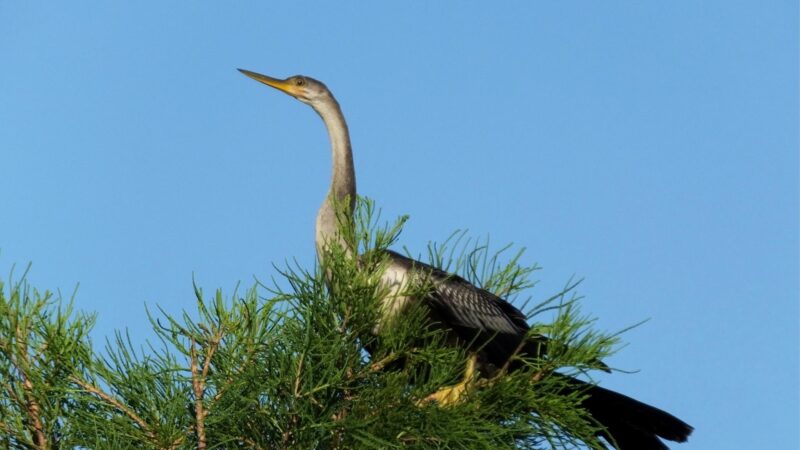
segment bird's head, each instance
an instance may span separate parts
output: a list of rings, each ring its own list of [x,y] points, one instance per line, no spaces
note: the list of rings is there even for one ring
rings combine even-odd
[[[243,74],[253,79],[283,92],[309,105],[314,106],[319,102],[329,100],[333,97],[325,84],[319,81],[309,77],[301,75],[292,76],[285,79],[280,79],[274,78],[250,71],[242,69],[237,69]]]

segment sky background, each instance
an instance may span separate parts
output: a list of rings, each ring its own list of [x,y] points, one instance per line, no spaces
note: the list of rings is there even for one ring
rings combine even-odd
[[[70,295],[79,282],[76,307],[98,313],[95,342],[125,327],[137,342],[152,336],[143,305],[158,305],[173,313],[193,308],[192,275],[207,292],[219,287],[227,294],[277,274],[272,265],[294,258],[309,268],[314,262],[313,222],[330,177],[328,139],[320,119],[306,106],[240,75],[237,67],[281,77],[300,73],[324,80],[338,98],[351,128],[360,194],[375,199],[385,218],[411,215],[400,242],[415,254],[459,228],[500,245],[511,242],[528,249],[523,263],[543,265],[533,299],[545,299],[574,275],[582,277],[583,311],[598,317],[597,327],[611,332],[648,318],[649,322],[623,335],[628,345],[608,362],[613,366],[641,372],[604,377],[602,384],[668,410],[697,428],[685,449],[797,449],[798,441],[798,9],[796,1],[758,1],[512,2],[490,8],[486,2],[395,2],[394,6],[352,2],[133,2],[0,2],[0,275],[33,263],[29,279],[34,286]]]

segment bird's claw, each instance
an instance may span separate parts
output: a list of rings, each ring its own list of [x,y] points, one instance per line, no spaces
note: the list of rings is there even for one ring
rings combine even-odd
[[[422,406],[429,403],[434,402],[443,407],[453,406],[461,402],[464,398],[468,390],[468,382],[463,381],[455,385],[446,387],[439,390],[416,402],[417,406]]]

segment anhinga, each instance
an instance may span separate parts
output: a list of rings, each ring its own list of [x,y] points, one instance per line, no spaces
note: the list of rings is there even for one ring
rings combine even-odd
[[[454,403],[477,377],[477,373],[489,376],[515,355],[536,357],[542,344],[527,337],[529,326],[523,313],[503,299],[456,276],[388,250],[389,265],[380,279],[390,293],[382,300],[381,322],[374,327],[376,332],[395,315],[402,313],[406,305],[413,301],[425,302],[437,322],[444,325],[457,342],[473,345],[462,382],[434,393],[426,399],[443,404]],[[316,244],[319,257],[324,258],[328,244],[335,242],[351,253],[339,232],[340,221],[334,205],[345,205],[346,213],[353,214],[356,197],[356,184],[353,159],[348,129],[338,102],[322,82],[300,75],[281,80],[245,70],[239,69],[245,75],[285,93],[309,105],[320,115],[328,130],[332,152],[332,182],[316,217]],[[600,434],[624,450],[668,449],[658,438],[684,443],[693,430],[691,426],[663,411],[618,393],[574,379],[569,383],[577,389],[585,389],[587,396],[582,405],[607,431]],[[421,278],[431,281],[432,288],[429,295],[416,299],[403,294],[410,282]]]

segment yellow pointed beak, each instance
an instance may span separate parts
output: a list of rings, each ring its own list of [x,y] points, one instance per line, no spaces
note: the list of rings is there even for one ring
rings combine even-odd
[[[297,97],[298,94],[297,87],[285,80],[281,80],[243,69],[237,69],[243,74],[255,80],[293,96]]]

